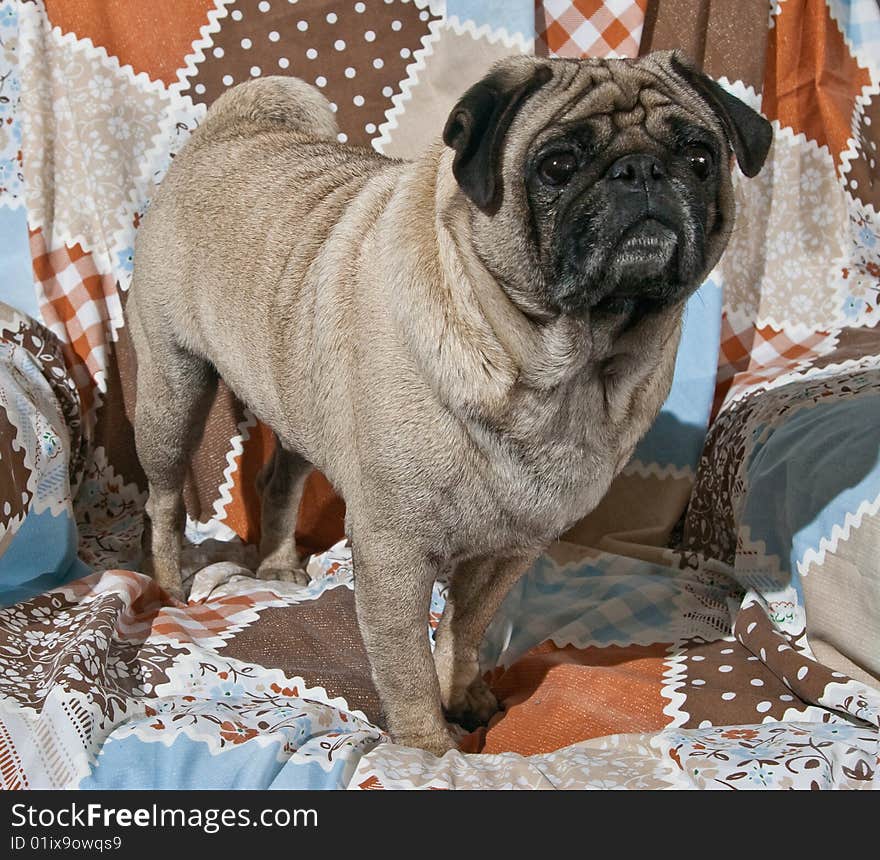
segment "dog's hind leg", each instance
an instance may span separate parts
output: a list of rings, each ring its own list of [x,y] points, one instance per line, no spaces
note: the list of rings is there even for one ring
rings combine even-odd
[[[258,488],[262,490],[260,556],[261,562],[256,574],[259,579],[290,581],[305,585],[309,581],[296,546],[295,527],[305,481],[312,467],[308,461],[294,452],[284,449],[276,437],[276,447],[273,455],[258,478]]]
[[[153,576],[162,587],[178,598],[183,597],[180,567],[181,545],[185,522],[185,512],[182,493],[187,467],[204,430],[205,421],[217,387],[217,373],[208,362],[168,342],[160,345],[156,339],[147,340],[139,330],[136,345],[138,358],[137,393],[134,428],[137,453],[149,483],[149,497],[146,509],[151,530],[150,544]]]

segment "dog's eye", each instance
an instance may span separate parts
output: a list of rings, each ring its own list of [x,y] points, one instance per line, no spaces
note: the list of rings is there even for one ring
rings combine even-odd
[[[578,167],[577,157],[572,153],[566,152],[552,154],[546,157],[541,161],[538,167],[538,173],[541,180],[546,184],[553,186],[560,186],[568,182]]]
[[[706,147],[698,144],[693,144],[686,147],[683,152],[684,157],[695,174],[701,180],[705,180],[708,176],[711,170],[713,162],[712,155]]]

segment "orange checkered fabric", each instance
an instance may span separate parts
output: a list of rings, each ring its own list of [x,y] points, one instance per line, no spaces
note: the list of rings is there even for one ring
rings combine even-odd
[[[750,387],[765,385],[784,374],[806,365],[833,347],[833,335],[825,331],[811,331],[798,338],[789,331],[780,331],[770,326],[758,327],[750,323],[740,330],[733,325],[728,315],[724,314],[722,318],[721,345],[713,411],[713,419],[725,404]]]
[[[49,249],[40,229],[30,233],[30,240],[36,291],[41,313],[46,324],[61,340],[69,368],[87,413],[94,400],[94,389],[105,392],[109,342],[113,339],[113,318],[121,319],[121,307],[114,278],[99,272],[91,255],[78,244]]]
[[[274,593],[267,591],[255,591],[245,595],[231,595],[209,600],[201,604],[191,604],[185,607],[162,607],[152,624],[152,634],[186,642],[192,642],[204,647],[218,647],[237,632],[255,621],[258,615],[257,608],[261,609],[280,602]]]
[[[181,642],[191,642],[204,647],[218,647],[236,633],[257,620],[259,611],[268,606],[286,605],[273,591],[258,588],[246,594],[227,595],[184,606],[167,605],[166,599],[155,580],[141,573],[120,569],[87,576],[69,583],[65,590],[78,601],[93,600],[107,593],[117,593],[122,597],[125,608],[121,610],[117,620],[117,633],[141,641],[150,636],[166,637]]]
[[[634,57],[638,54],[648,0],[541,0],[536,3],[536,52],[550,56],[563,57]]]

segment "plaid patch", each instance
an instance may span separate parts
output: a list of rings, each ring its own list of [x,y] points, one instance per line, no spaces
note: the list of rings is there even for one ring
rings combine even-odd
[[[324,557],[315,557],[315,565],[310,565],[310,570],[316,579],[305,594],[300,593],[293,597],[281,595],[252,579],[244,585],[246,592],[221,593],[200,603],[190,603],[184,606],[163,605],[161,591],[157,583],[147,575],[120,569],[91,574],[66,584],[58,589],[65,597],[80,603],[94,600],[109,592],[122,596],[124,607],[116,617],[116,629],[120,636],[132,641],[142,641],[152,637],[163,636],[182,643],[192,643],[204,648],[220,648],[238,632],[258,620],[260,611],[268,607],[283,607],[317,599],[326,589],[335,587],[334,573],[346,574],[346,566],[328,552]],[[350,561],[347,572],[351,576]]]
[[[794,370],[805,368],[816,358],[833,348],[835,339],[831,333],[823,331],[814,331],[801,338],[794,338],[791,334],[768,326],[759,328],[750,323],[744,329],[737,331],[726,313],[722,317],[721,344],[712,419],[718,414],[726,403],[742,394],[745,390],[757,386],[765,386],[775,379]]]
[[[84,251],[80,244],[49,250],[40,231],[30,233],[31,252],[38,304],[45,323],[61,340],[65,358],[87,414],[94,400],[93,386],[105,393],[109,342],[113,341],[113,331],[122,324],[122,310],[113,277],[98,272],[91,254]]]
[[[536,53],[550,56],[567,57],[636,57],[639,49],[646,8],[649,0],[536,0]]]
[[[183,608],[163,606],[152,625],[152,636],[162,636],[182,642],[192,642],[204,648],[219,648],[238,631],[258,620],[259,614],[255,607],[263,608],[274,605],[284,605],[285,601],[279,599],[277,595],[268,591],[253,591],[247,594],[230,595],[210,600],[203,604],[191,604]]]
[[[669,569],[646,561],[601,553],[593,557],[561,566],[548,555],[542,555],[513,588],[489,627],[482,648],[481,663],[484,667],[509,666],[534,647],[548,640],[559,647],[571,645],[577,648],[638,645],[647,645],[669,641],[669,630],[676,625],[681,613],[681,602],[687,598],[685,581],[661,573]]]
[[[159,587],[151,578],[143,574],[121,569],[93,574],[74,580],[58,589],[65,599],[71,599],[78,603],[96,599],[106,593],[116,593],[122,596],[125,608],[117,617],[116,628],[119,635],[132,640],[144,640],[149,636],[153,620],[161,607],[161,596]]]

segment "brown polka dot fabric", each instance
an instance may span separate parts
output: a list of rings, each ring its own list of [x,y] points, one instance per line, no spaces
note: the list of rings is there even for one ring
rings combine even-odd
[[[843,177],[848,191],[862,203],[880,211],[880,171],[877,166],[880,161],[880,96],[874,94],[870,101],[856,117],[856,132],[854,140],[856,155],[849,163],[849,168]],[[880,268],[872,274],[880,278]]]
[[[734,635],[753,655],[758,657],[782,681],[783,685],[806,702],[820,702],[828,685],[843,676],[820,664],[805,654],[798,644],[802,636],[789,636],[782,633],[776,628],[759,605],[753,604],[740,611],[734,625]]]
[[[188,91],[195,101],[210,104],[230,86],[264,75],[294,75],[318,87],[333,104],[340,129],[340,141],[368,144],[382,122],[415,54],[429,30],[429,23],[438,17],[412,3],[387,3],[380,0],[337,2],[330,0],[290,3],[285,0],[238,0],[227,8],[229,12],[191,83]]]
[[[768,718],[780,719],[788,708],[800,704],[789,688],[755,655],[738,642],[693,640],[688,643],[680,660],[685,671],[679,680],[683,684],[678,690],[686,699],[678,708],[689,715],[683,727],[692,728],[760,723]]]

